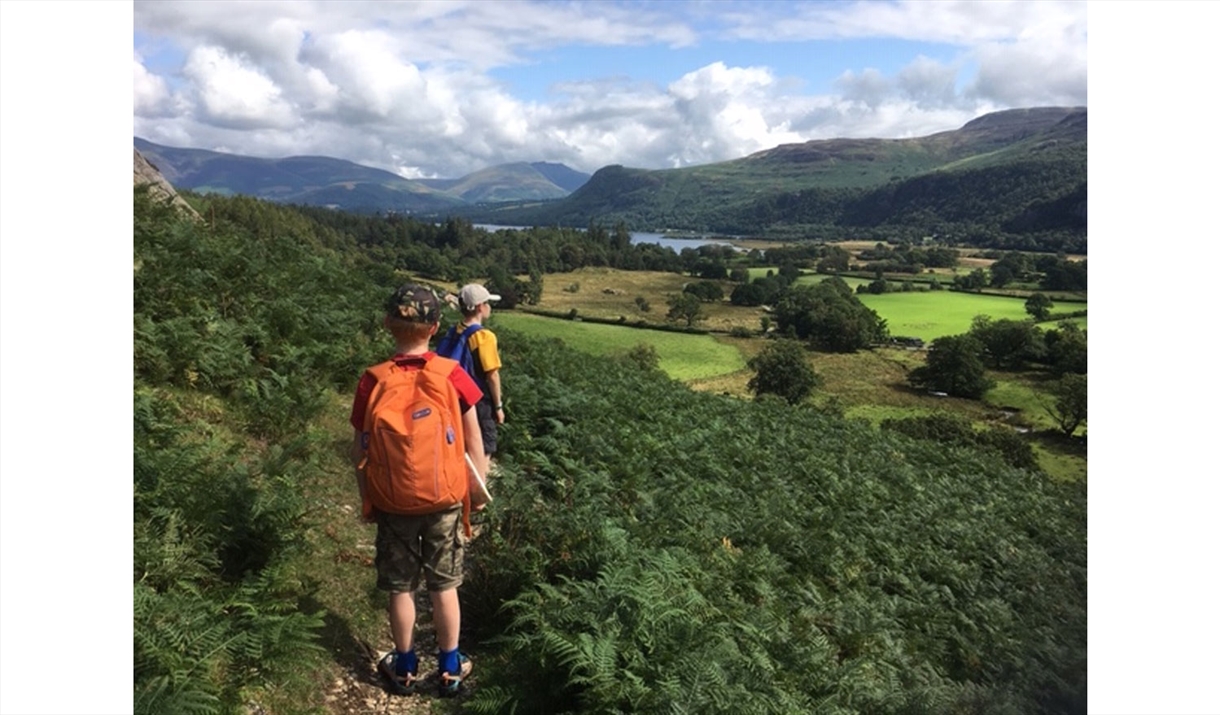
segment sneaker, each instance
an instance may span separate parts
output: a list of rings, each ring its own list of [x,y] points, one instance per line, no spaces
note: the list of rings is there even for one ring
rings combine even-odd
[[[391,692],[400,695],[408,695],[414,692],[418,676],[414,673],[409,673],[404,676],[399,676],[396,672],[396,664],[397,654],[393,650],[384,656],[379,663],[379,670],[389,683]]]
[[[440,672],[439,695],[442,697],[449,697],[457,695],[464,679],[471,673],[473,666],[469,658],[466,654],[459,652],[458,656],[459,662],[459,674],[453,674],[446,672]]]

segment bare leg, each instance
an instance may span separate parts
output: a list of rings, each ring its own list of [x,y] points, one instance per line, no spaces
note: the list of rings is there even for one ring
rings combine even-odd
[[[433,617],[438,647],[442,651],[451,651],[458,647],[460,624],[460,604],[456,587],[441,591],[431,591],[430,596],[433,609]]]
[[[391,594],[388,607],[390,624],[395,647],[400,652],[411,651],[416,614],[413,592],[396,592]]]

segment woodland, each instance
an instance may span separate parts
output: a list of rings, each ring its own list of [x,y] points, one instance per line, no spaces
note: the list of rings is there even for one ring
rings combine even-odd
[[[878,427],[777,396],[750,400],[693,390],[661,373],[645,355],[598,358],[575,352],[561,342],[498,330],[504,362],[511,370],[494,504],[480,514],[463,587],[463,647],[476,661],[476,676],[462,697],[444,706],[447,712],[600,713],[1052,714],[1085,712],[1087,687],[1087,484],[1055,479],[976,440],[935,440],[936,424]],[[370,536],[351,511],[356,491],[346,458],[350,396],[363,367],[384,359],[392,344],[380,325],[379,306],[407,270],[449,290],[470,279],[487,280],[505,295],[505,310],[547,291],[546,274],[589,264],[699,274],[721,270],[709,254],[632,244],[625,227],[541,228],[488,234],[459,219],[433,223],[274,204],[241,196],[186,195],[201,221],[137,187],[134,200],[133,347],[134,365],[133,690],[136,713],[333,713],[318,688],[388,635],[370,561],[357,545]],[[831,255],[811,246],[810,265]]]

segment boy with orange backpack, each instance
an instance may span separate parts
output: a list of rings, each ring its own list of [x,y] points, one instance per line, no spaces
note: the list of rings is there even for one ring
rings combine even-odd
[[[467,458],[481,475],[487,473],[488,462],[474,405],[483,397],[480,388],[456,362],[428,351],[429,341],[439,327],[441,300],[431,288],[407,283],[387,300],[384,325],[395,338],[396,354],[389,360],[366,369],[359,382],[350,417],[355,433],[352,451],[364,520],[377,523],[376,548],[377,588],[389,592],[388,612],[395,650],[382,658],[378,666],[396,694],[412,693],[420,679],[413,639],[416,616],[414,594],[423,579],[430,593],[438,647],[439,690],[442,696],[456,694],[472,667],[468,657],[459,651],[460,604],[456,588],[462,583],[464,540],[470,537],[471,496],[468,484]]]

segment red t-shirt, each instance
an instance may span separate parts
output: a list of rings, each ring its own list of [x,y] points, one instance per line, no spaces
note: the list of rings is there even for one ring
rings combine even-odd
[[[482,398],[482,392],[475,382],[459,365],[448,376],[458,393],[461,405],[461,412],[465,412]],[[362,376],[358,385],[351,412],[350,423],[358,431],[362,431],[369,396],[377,381],[371,373],[366,371]],[[430,351],[422,354],[412,355],[397,354],[392,358],[398,366],[408,369],[422,369],[426,361],[437,355]]]

